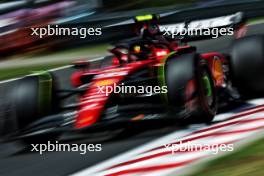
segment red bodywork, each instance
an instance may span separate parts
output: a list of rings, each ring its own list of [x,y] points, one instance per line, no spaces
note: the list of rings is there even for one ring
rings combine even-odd
[[[86,92],[80,99],[81,104],[80,107],[76,121],[76,128],[80,128],[88,126],[95,123],[99,118],[104,108],[109,96],[105,93],[106,88],[107,89],[111,90],[110,89],[121,82],[126,76],[131,74],[146,65],[151,65],[155,64],[158,60],[145,60],[127,64],[125,66],[121,67],[116,66],[100,71],[100,74],[97,74],[93,79],[91,84]],[[100,91],[99,86],[102,86],[102,91]],[[89,72],[88,72],[84,74],[89,74]]]
[[[153,53],[148,59],[139,61],[134,61],[129,63],[123,64],[119,64],[119,59],[113,56],[113,61],[111,66],[101,69],[88,70],[84,70],[78,71],[73,74],[71,79],[73,86],[77,87],[82,85],[81,78],[90,75],[95,75],[90,82],[90,84],[87,90],[79,99],[80,105],[78,110],[77,117],[75,123],[75,128],[82,128],[87,127],[94,124],[98,121],[100,116],[103,111],[108,99],[109,95],[106,95],[105,90],[106,88],[113,90],[113,87],[117,85],[124,80],[127,76],[132,74],[142,68],[148,67],[151,68],[163,64],[163,59],[172,51],[168,49],[162,49],[154,48]],[[222,63],[225,62],[225,56],[219,53],[213,52],[215,53],[208,53],[200,55],[202,58],[208,61],[208,64],[214,78],[215,86],[220,87],[224,84],[224,75],[222,69]],[[191,46],[185,46],[183,47],[178,47],[178,50],[176,52],[182,49],[188,48]],[[100,89],[99,86],[103,86],[104,89]]]

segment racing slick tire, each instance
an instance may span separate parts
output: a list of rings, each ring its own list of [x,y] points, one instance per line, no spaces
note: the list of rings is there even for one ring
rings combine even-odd
[[[264,35],[253,35],[255,36],[250,36],[239,39],[234,42],[232,46],[230,61],[230,65],[231,71],[232,81],[234,85],[238,90],[242,96],[249,97],[253,97],[258,96],[264,93],[264,59]]]
[[[19,80],[10,92],[8,98],[9,96],[9,114],[7,114],[9,121],[12,119],[13,124],[15,131],[19,133],[24,130],[25,127],[36,120],[40,119],[42,117],[56,113],[59,109],[59,102],[56,93],[57,85],[56,87],[55,79],[54,75],[48,72],[42,72],[29,76],[27,76]],[[39,136],[24,138],[20,141],[24,144],[31,144],[35,142],[43,141],[47,139],[51,139],[51,140],[55,139],[55,135],[53,136]]]
[[[177,53],[173,55],[168,58],[165,64],[164,69],[165,82],[168,90],[167,95],[167,100],[169,104],[176,108],[182,109],[184,113],[181,119],[185,122],[192,123],[207,123],[213,120],[216,113],[216,95],[215,88],[211,73],[208,66],[206,61],[200,58],[199,54],[194,52],[190,53],[177,55]]]
[[[28,124],[44,116],[50,115],[58,110],[58,103],[56,97],[56,92],[55,94],[56,86],[54,81],[54,77],[51,73],[45,72],[31,76],[28,76],[20,80],[16,86],[13,90],[12,95],[12,101],[14,104],[18,126],[19,128],[23,128]]]

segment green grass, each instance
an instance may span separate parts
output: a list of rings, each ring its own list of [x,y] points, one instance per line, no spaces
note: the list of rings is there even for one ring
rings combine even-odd
[[[218,159],[208,163],[203,169],[191,175],[192,176],[263,176],[264,174],[264,151],[263,153],[264,147],[264,138],[263,138],[236,152]]]
[[[40,65],[24,67],[17,68],[3,69],[0,70],[0,80],[4,80],[16,77],[24,76],[32,73],[33,71],[46,70],[54,68],[61,66],[67,65],[69,63],[67,63],[61,62],[63,63],[50,64],[44,65]]]
[[[110,45],[103,44],[101,45],[97,45],[89,47],[85,47],[73,49],[68,49],[68,50],[51,53],[33,54],[34,53],[21,55],[14,56],[9,58],[11,62],[14,58],[16,59],[16,63],[10,63],[11,67],[9,68],[1,68],[0,71],[0,80],[3,80],[12,78],[26,75],[32,73],[32,71],[45,70],[54,68],[70,64],[73,60],[84,59],[92,59],[88,56],[94,57],[95,55],[107,53],[107,49]],[[23,66],[20,65],[18,60],[21,60],[29,62],[28,63],[27,65]],[[37,63],[31,63],[37,61],[45,61],[45,64],[36,62]]]
[[[104,52],[107,52],[107,48],[110,46],[106,44],[99,44],[101,45],[86,46],[78,48],[68,49],[52,52],[54,51],[46,51],[39,53],[33,52],[31,53],[21,54],[10,57],[12,60],[12,58],[25,59],[42,59],[48,57],[60,58],[65,57],[67,58],[72,57],[82,56],[92,54],[96,54]]]
[[[255,18],[248,20],[247,24],[248,23],[249,24],[253,24],[259,22],[264,22],[264,17],[257,17],[259,18]]]

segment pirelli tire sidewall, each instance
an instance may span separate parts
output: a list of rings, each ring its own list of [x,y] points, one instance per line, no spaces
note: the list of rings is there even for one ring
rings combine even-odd
[[[263,97],[264,89],[264,35],[254,35],[235,40],[232,45],[231,52],[230,63],[231,75],[232,81],[234,85],[238,90],[242,96],[247,97],[257,96],[262,95]]]

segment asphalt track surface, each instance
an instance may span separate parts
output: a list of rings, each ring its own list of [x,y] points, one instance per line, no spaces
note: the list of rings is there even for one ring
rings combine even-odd
[[[108,159],[137,147],[183,128],[176,125],[171,126],[163,126],[153,130],[151,126],[145,126],[146,130],[137,129],[132,131],[134,132],[128,136],[107,140],[98,139],[98,141],[89,138],[84,141],[70,141],[73,143],[102,143],[102,151],[98,152],[89,152],[84,155],[80,155],[79,152],[48,152],[41,155],[37,152],[31,152],[22,148],[21,146],[15,143],[0,144],[0,175],[68,175],[79,171],[97,164]],[[228,53],[229,47],[232,42],[232,37],[222,37],[221,39],[201,41],[193,43],[197,47],[199,52],[214,51],[219,51]],[[60,86],[69,87],[69,75],[74,71],[71,69],[59,70],[54,72],[60,79]],[[264,24],[257,24],[249,27],[248,35],[263,33],[264,29]],[[13,81],[8,83],[0,84],[0,92],[4,92],[14,85]]]

